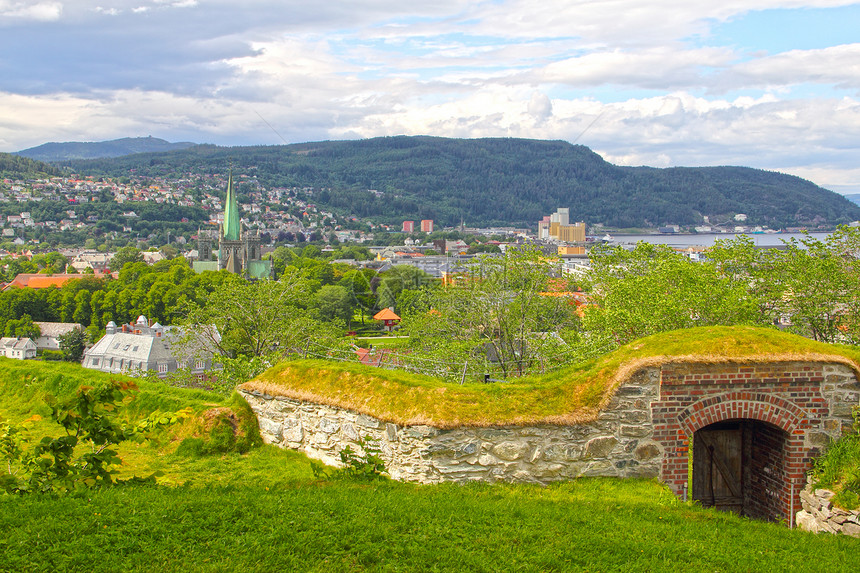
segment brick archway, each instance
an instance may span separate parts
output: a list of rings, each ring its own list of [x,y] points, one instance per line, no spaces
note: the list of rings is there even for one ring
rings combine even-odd
[[[690,452],[696,431],[730,421],[766,434],[772,427],[779,452],[763,453],[774,460],[773,466],[764,471],[777,474],[778,478],[767,486],[768,518],[791,520],[791,511],[800,508],[799,497],[812,458],[818,452],[811,434],[820,431],[830,414],[830,403],[821,391],[825,365],[818,363],[784,362],[755,364],[668,364],[661,366],[659,399],[651,404],[654,438],[663,447],[662,480],[679,496],[690,483],[692,464]]]

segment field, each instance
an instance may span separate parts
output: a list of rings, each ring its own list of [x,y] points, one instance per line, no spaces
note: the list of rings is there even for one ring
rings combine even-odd
[[[494,484],[423,486],[385,481],[366,481],[338,476],[322,479],[315,477],[305,456],[267,446],[253,448],[247,453],[204,454],[179,447],[181,440],[200,434],[201,426],[190,423],[166,433],[158,443],[126,446],[121,449],[124,476],[164,472],[157,485],[115,487],[63,495],[0,496],[0,571],[637,571],[848,571],[860,568],[860,540],[791,531],[783,525],[756,522],[679,502],[655,481],[585,479],[549,486]],[[0,361],[0,417],[17,422],[43,409],[40,396],[46,390],[61,394],[84,382],[99,382],[100,376],[74,366]],[[189,405],[199,412],[228,403],[218,396],[142,382],[134,414]],[[33,438],[53,430],[46,420],[33,428]]]

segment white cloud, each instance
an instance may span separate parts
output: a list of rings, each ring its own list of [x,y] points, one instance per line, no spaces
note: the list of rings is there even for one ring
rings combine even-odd
[[[63,9],[63,5],[59,2],[50,1],[42,2],[22,2],[7,0],[0,0],[0,23],[7,19],[12,20],[31,21],[29,20],[42,21],[52,21],[60,19]]]

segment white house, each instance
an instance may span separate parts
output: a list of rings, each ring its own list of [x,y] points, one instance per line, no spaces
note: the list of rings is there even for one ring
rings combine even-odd
[[[7,358],[17,359],[22,360],[35,358],[37,351],[36,344],[29,338],[24,338],[4,337],[0,339],[0,349]]]
[[[83,326],[79,323],[66,323],[38,322],[34,321],[34,324],[39,327],[41,334],[35,341],[38,350],[60,350],[59,337],[68,333],[75,329],[83,330]]]

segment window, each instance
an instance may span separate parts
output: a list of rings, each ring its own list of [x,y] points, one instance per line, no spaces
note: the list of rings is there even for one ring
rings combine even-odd
[[[160,373],[164,373],[168,372],[168,364],[166,363],[159,363],[158,366],[158,372]]]
[[[94,366],[98,366],[99,364],[99,359],[97,358],[92,358],[91,365]]]
[[[114,346],[113,349],[118,349],[120,344],[118,341]]]
[[[205,365],[204,361],[199,360],[195,362],[195,369],[200,370],[204,369]]]
[[[139,347],[138,345],[137,345],[132,348],[132,352],[137,352]]]

